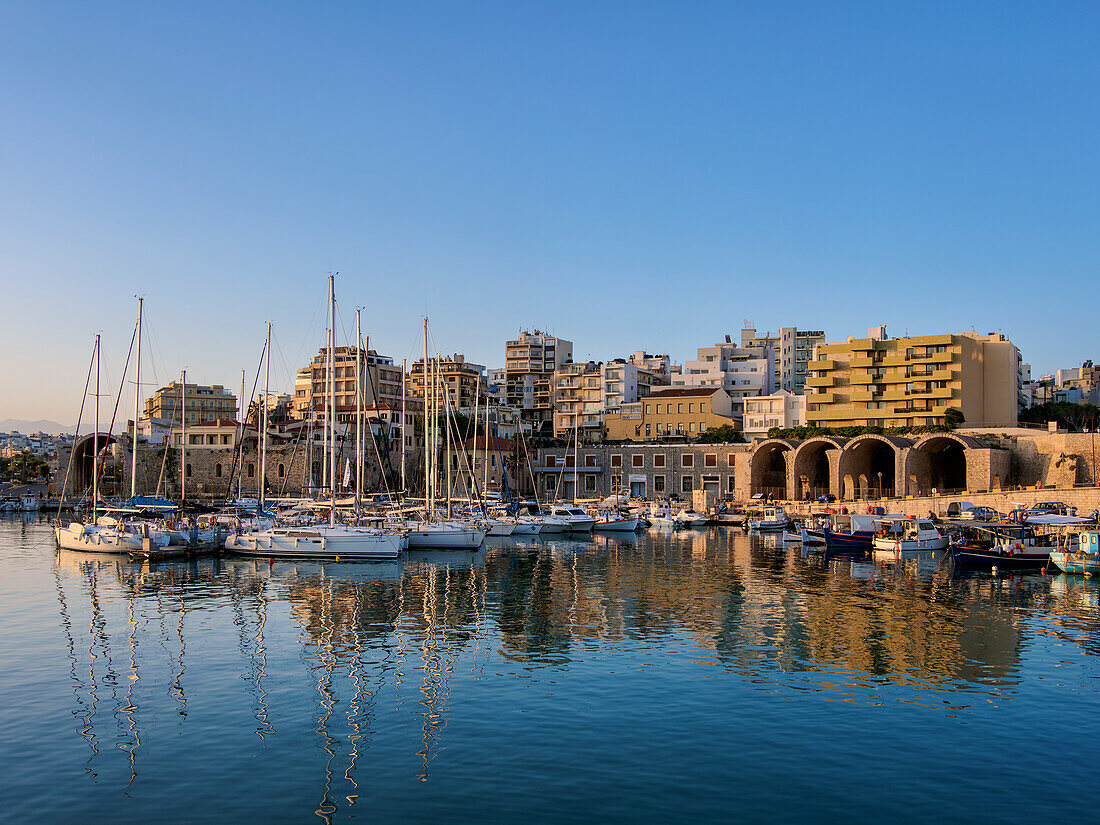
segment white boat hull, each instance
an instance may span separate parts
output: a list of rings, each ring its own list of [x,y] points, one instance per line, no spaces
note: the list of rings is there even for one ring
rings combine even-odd
[[[463,526],[441,525],[422,525],[410,528],[407,534],[407,545],[409,549],[446,549],[469,550],[478,549],[487,535],[484,530]]]
[[[86,527],[77,523],[65,526],[55,527],[55,538],[59,547],[63,549],[90,552],[121,553],[140,552],[143,548],[143,539],[149,538],[155,547],[166,547],[170,541],[167,534],[159,531],[151,530],[145,535],[123,531],[110,527]]]
[[[641,520],[636,519],[622,519],[596,523],[594,529],[601,532],[627,532],[634,533],[638,528]]]
[[[399,556],[403,543],[402,536],[397,533],[360,531],[352,529],[337,531],[315,531],[305,530],[267,531],[230,535],[225,542],[225,550],[242,555],[275,558],[337,558],[344,560],[394,559]]]

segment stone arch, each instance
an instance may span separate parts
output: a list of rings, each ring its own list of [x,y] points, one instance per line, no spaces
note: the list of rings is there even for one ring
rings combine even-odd
[[[797,441],[786,439],[767,439],[756,445],[750,458],[750,486],[751,494],[763,493],[779,498],[789,498],[791,494],[789,480],[789,460],[798,445]]]
[[[929,495],[934,488],[939,493],[958,492],[968,488],[968,455],[971,450],[984,447],[981,443],[971,437],[948,432],[927,434],[918,439],[906,457],[905,473],[910,479],[910,486],[907,492],[911,495]]]
[[[898,493],[898,481],[906,478],[899,470],[904,452],[913,443],[907,438],[869,433],[858,436],[847,442],[842,448],[838,464],[838,475],[843,482],[843,498],[865,498],[892,497]]]
[[[839,485],[837,480],[836,467],[840,452],[847,439],[834,436],[816,436],[806,440],[795,450],[792,460],[792,469],[796,491],[795,497],[799,499],[816,498],[826,493],[837,494]]]
[[[95,469],[95,452],[96,434],[92,433],[81,437],[74,442],[72,449],[72,472],[71,489],[79,495],[92,488]],[[115,442],[114,438],[105,433],[100,432],[97,437],[101,454],[111,444]]]

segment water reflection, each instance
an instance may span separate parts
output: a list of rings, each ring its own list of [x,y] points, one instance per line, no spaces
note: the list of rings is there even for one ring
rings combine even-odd
[[[1088,654],[1100,653],[1097,581],[1070,578],[954,576],[949,565],[834,558],[724,530],[710,529],[634,536],[497,542],[475,553],[412,553],[399,561],[376,564],[273,563],[233,559],[142,566],[95,554],[59,550],[53,570],[58,626],[64,638],[76,734],[87,748],[86,771],[93,780],[106,765],[106,752],[122,752],[127,784],[137,781],[149,747],[145,733],[167,707],[180,728],[205,691],[225,691],[210,675],[206,641],[222,620],[230,622],[230,665],[240,680],[248,735],[260,750],[300,729],[303,706],[309,708],[309,753],[317,753],[314,814],[326,823],[369,793],[369,755],[381,730],[400,741],[418,782],[431,782],[438,757],[447,750],[456,680],[529,678],[533,674],[563,672],[600,657],[680,669],[678,679],[727,678],[756,690],[826,692],[838,700],[866,703],[918,702],[948,714],[966,713],[975,696],[1002,701],[1018,693],[1022,653],[1035,638],[1046,638]],[[197,635],[205,642],[191,655],[187,648]]]

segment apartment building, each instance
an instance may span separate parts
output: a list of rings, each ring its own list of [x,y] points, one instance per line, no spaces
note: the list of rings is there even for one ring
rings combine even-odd
[[[222,419],[235,419],[238,413],[236,396],[221,385],[202,385],[191,383],[184,384],[174,381],[156,390],[152,397],[145,400],[144,411],[144,419],[162,419],[175,424],[180,423],[185,410],[188,423],[210,422]]]
[[[818,346],[807,383],[812,389],[807,398],[807,423],[819,426],[880,426],[885,427],[943,425],[947,408],[960,409],[968,426],[1015,426],[1021,390],[1021,360],[1017,349],[1004,335],[969,333],[888,338],[885,325],[868,330],[868,337]]]
[[[549,435],[553,431],[554,413],[552,390],[553,376],[556,370],[573,360],[573,342],[555,337],[536,329],[532,332],[521,331],[517,338],[506,342],[505,351],[505,404],[520,410],[522,426],[537,433]]]
[[[777,427],[784,429],[806,425],[806,396],[781,389],[770,395],[744,399],[743,429],[747,437],[765,436],[770,429]]]
[[[360,387],[361,402],[364,406],[387,404],[397,407],[401,404],[402,382],[402,367],[394,365],[392,358],[381,355],[372,349],[341,346],[334,350],[335,414],[337,422],[347,424],[354,421],[356,408],[356,361],[359,360]],[[306,419],[311,416],[319,422],[324,420],[329,390],[328,357],[327,348],[323,347],[308,365],[298,370],[296,375],[292,414],[295,419]]]
[[[732,402],[734,414],[742,415],[744,398],[771,394],[774,388],[775,353],[770,346],[757,346],[741,347],[733,344],[727,334],[725,342],[697,350],[697,359],[684,362],[681,375],[671,375],[672,387],[719,387],[725,390]]]
[[[663,365],[652,356],[637,362],[632,355],[629,360],[615,359],[602,364],[602,377],[601,400],[604,410],[615,409],[625,403],[632,403],[648,395],[656,388],[669,385],[670,379],[668,356],[657,356],[665,361]]]
[[[429,362],[430,371],[434,371],[438,389],[434,401],[442,410],[443,398],[443,388],[445,388],[450,410],[471,415],[476,407],[480,407],[483,401],[478,401],[479,395],[483,400],[488,394],[488,385],[484,366],[468,362],[463,354],[455,354],[444,358],[434,359],[434,366]],[[422,400],[427,397],[424,364],[423,359],[419,359],[412,365],[409,376],[409,383],[412,393]]]
[[[754,327],[744,327],[741,332],[741,344],[742,348],[769,347],[774,351],[775,367],[775,388],[801,395],[805,390],[805,383],[809,372],[808,365],[813,359],[813,350],[816,345],[825,343],[825,332],[818,330],[800,330],[795,327],[781,327],[776,335],[772,336],[770,331],[760,336]]]
[[[656,390],[639,401],[622,405],[618,412],[609,412],[604,419],[607,441],[638,441],[674,438],[697,438],[708,431],[726,425],[741,429],[741,415],[734,413],[731,396],[721,387],[674,387]]]
[[[603,432],[603,396],[604,380],[603,365],[596,362],[565,363],[555,371],[552,378],[553,424],[555,436],[571,438],[576,431],[581,441],[589,442],[599,440]]]

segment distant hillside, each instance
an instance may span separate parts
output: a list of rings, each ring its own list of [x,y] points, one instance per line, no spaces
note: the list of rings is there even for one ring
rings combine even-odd
[[[41,420],[33,421],[6,419],[0,422],[0,432],[7,433],[15,431],[25,435],[41,431],[49,434],[74,433],[75,426],[65,426],[51,420]]]

